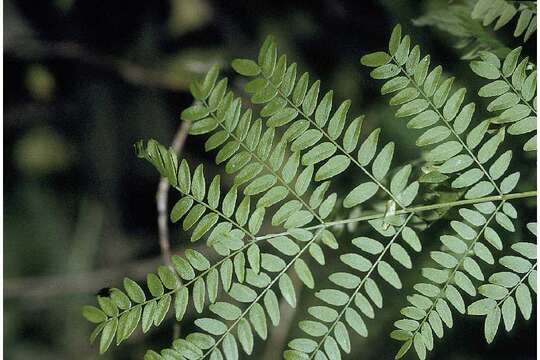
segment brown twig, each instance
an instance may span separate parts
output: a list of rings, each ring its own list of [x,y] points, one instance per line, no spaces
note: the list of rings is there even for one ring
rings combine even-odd
[[[164,89],[172,91],[185,91],[189,88],[190,79],[178,79],[159,71],[148,68],[130,61],[106,54],[101,54],[84,47],[77,43],[66,41],[48,42],[30,38],[17,38],[7,42],[5,46],[4,52],[9,55],[14,55],[21,58],[36,59],[59,58],[73,60],[110,71],[114,72],[126,82],[134,85]],[[25,46],[18,46],[23,43]]]
[[[163,261],[167,266],[171,267],[171,262],[170,241],[168,225],[168,194],[170,186],[166,178],[161,178],[158,187],[156,195],[156,202],[158,214],[157,222],[158,222],[159,243],[163,260]],[[180,154],[185,143],[191,122],[183,121],[174,138],[171,146],[175,152],[175,153]]]
[[[32,299],[41,301],[46,298],[58,297],[67,295],[95,293],[106,284],[119,285],[124,277],[128,274],[130,278],[137,281],[144,280],[148,273],[154,271],[159,264],[162,263],[161,255],[153,258],[141,260],[137,260],[116,266],[107,267],[92,271],[60,275],[27,277],[4,279],[4,299]],[[211,253],[206,254],[207,247],[203,244],[193,247],[211,258],[215,255]],[[183,255],[184,249],[172,250],[172,254]],[[46,304],[54,304],[49,302],[43,302]]]
[[[168,196],[170,185],[166,178],[161,177],[156,195],[156,203],[158,214],[157,222],[158,222],[159,243],[163,262],[174,271],[171,263],[170,240],[168,225]],[[181,153],[187,137],[190,125],[192,125],[187,121],[183,121],[173,140],[171,146],[173,150],[177,155]],[[180,336],[180,326],[176,321],[173,328],[173,340]],[[181,282],[180,278],[176,276],[178,281]]]
[[[89,272],[77,273],[53,276],[42,276],[19,278],[5,279],[4,284],[4,299],[17,298],[46,298],[76,294],[82,294],[96,292],[105,284],[118,284],[127,273],[135,280],[140,280],[144,278],[148,272],[153,271],[160,261],[159,257],[150,259],[134,261],[129,263],[114,267],[108,267]]]

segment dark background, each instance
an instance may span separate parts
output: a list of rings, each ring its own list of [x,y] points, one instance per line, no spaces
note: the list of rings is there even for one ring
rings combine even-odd
[[[87,0],[23,1],[4,1],[4,355],[6,359],[96,359],[98,349],[87,341],[92,327],[80,316],[81,305],[94,302],[94,294],[104,286],[119,286],[124,275],[140,280],[160,263],[155,204],[157,173],[133,155],[133,142],[151,137],[169,144],[180,122],[179,113],[192,102],[187,89],[190,80],[201,75],[214,63],[220,63],[226,75],[232,75],[228,65],[233,57],[254,57],[265,35],[274,34],[282,50],[315,78],[321,78],[324,89],[334,89],[336,99],[353,99],[353,113],[365,113],[399,149],[398,160],[415,159],[420,155],[403,123],[397,121],[379,93],[379,83],[369,78],[369,70],[359,65],[360,56],[385,47],[392,28],[397,22],[432,58],[432,64],[442,64],[447,72],[457,75],[472,95],[482,82],[469,71],[467,62],[459,60],[460,52],[451,45],[456,41],[446,33],[427,27],[414,26],[412,21],[430,10],[448,7],[448,1],[421,0],[223,1],[200,0],[122,1]],[[437,341],[430,359],[531,359],[536,357],[536,315],[526,323],[519,315],[514,330],[508,335],[501,328],[493,345],[485,345],[482,320],[455,315],[455,330],[446,330],[444,341]],[[401,293],[385,288],[385,307],[368,323],[369,339],[354,338],[354,353],[349,358],[391,359],[399,346],[387,336],[410,288],[406,286]],[[145,349],[169,346],[173,326],[170,320],[144,337],[139,332],[119,348],[113,347],[102,359],[142,358]],[[210,173],[217,172],[210,155],[203,153],[202,138],[189,138],[183,154],[192,164],[204,162]],[[521,44],[504,29],[494,34],[511,49]],[[176,250],[187,244],[185,236],[172,228],[172,245]],[[406,276],[406,284],[414,284],[419,278],[419,265]],[[535,58],[536,35],[524,49]],[[534,212],[523,206],[524,218],[534,218]],[[296,319],[291,331],[297,333]],[[518,156],[516,162],[528,160]]]

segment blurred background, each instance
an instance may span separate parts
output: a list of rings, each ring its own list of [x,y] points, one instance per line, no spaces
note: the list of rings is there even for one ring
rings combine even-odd
[[[362,55],[385,47],[393,25],[401,23],[408,34],[448,72],[458,76],[459,82],[474,94],[482,82],[468,70],[468,62],[459,60],[469,49],[471,35],[463,30],[463,9],[471,9],[475,1],[395,0],[242,1],[192,0],[121,1],[85,0],[23,1],[4,0],[4,355],[5,359],[98,359],[98,349],[87,341],[92,328],[80,315],[80,306],[95,302],[95,294],[105,286],[119,286],[124,275],[139,280],[161,263],[156,216],[155,195],[159,178],[151,167],[135,157],[132,144],[139,139],[153,138],[170,144],[180,124],[179,113],[192,102],[188,89],[189,82],[204,73],[214,63],[219,63],[226,75],[233,75],[228,65],[233,57],[254,57],[265,35],[274,34],[283,52],[322,82],[325,89],[335,89],[335,99],[353,99],[352,113],[365,113],[373,127],[381,126],[386,137],[396,141],[401,161],[420,157],[403,122],[396,121],[386,99],[379,96],[380,83],[369,79],[369,70],[358,63]],[[513,332],[506,336],[501,329],[493,345],[485,345],[482,320],[456,316],[455,331],[449,330],[429,357],[435,359],[536,359],[536,314],[527,322],[519,318]],[[368,325],[369,339],[355,338],[352,359],[391,359],[399,346],[387,336],[406,295],[385,287],[385,306]],[[100,359],[140,359],[148,348],[158,349],[170,345],[173,323],[172,318],[143,338],[139,331],[119,349],[114,347]],[[210,174],[217,172],[210,155],[204,153],[201,138],[188,138],[183,154],[192,164],[203,162]],[[490,35],[497,39],[497,46],[514,48],[520,44],[507,28]],[[525,173],[524,190],[535,184],[534,170],[520,154],[514,161]],[[188,240],[173,226],[171,232],[173,252],[183,248]],[[518,205],[522,222],[534,219],[534,211],[528,203]],[[278,359],[278,348],[269,353],[261,343],[254,358]],[[526,44],[525,52],[536,62],[536,36]],[[405,289],[419,280],[419,270],[405,274]],[[311,296],[304,297],[295,316],[302,317]],[[298,332],[295,318],[288,334]],[[454,18],[443,11],[454,6]],[[418,265],[428,261],[426,256],[416,259]]]

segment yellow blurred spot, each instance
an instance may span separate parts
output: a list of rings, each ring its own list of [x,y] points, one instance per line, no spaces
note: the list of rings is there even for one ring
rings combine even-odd
[[[172,35],[177,36],[181,35],[186,32],[194,30],[206,24],[212,18],[212,10],[207,1],[205,0],[170,0],[171,12],[168,21],[168,28]]]
[[[48,70],[48,69],[41,65],[31,65],[27,71],[25,81],[26,86],[28,90],[31,94],[36,100],[46,101],[50,100],[53,96],[55,88],[55,80],[52,74]]]
[[[33,175],[44,175],[66,169],[72,162],[73,158],[73,154],[69,146],[63,137],[51,128],[45,127],[30,129],[15,145],[14,152],[15,163],[19,169],[26,173]]]

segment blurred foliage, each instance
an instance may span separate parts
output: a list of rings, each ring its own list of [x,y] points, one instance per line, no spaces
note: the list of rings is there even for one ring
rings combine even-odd
[[[172,0],[170,3],[171,9],[167,25],[170,32],[173,36],[179,36],[187,32],[197,30],[209,22],[212,18],[212,9],[206,0]]]
[[[40,65],[32,65],[27,69],[26,81],[26,85],[31,95],[37,100],[47,101],[51,99],[54,94],[55,82],[54,78],[50,72],[44,67]]]
[[[6,359],[95,359],[97,350],[87,342],[91,327],[80,315],[80,306],[93,301],[93,296],[103,285],[117,286],[125,274],[137,279],[160,262],[154,197],[158,179],[152,169],[136,159],[131,146],[139,138],[153,138],[169,144],[179,124],[179,112],[192,103],[186,87],[191,79],[206,71],[215,61],[225,65],[234,56],[253,53],[267,34],[275,35],[283,51],[322,81],[326,89],[334,88],[337,99],[353,99],[352,112],[365,114],[370,120],[366,126],[382,126],[383,132],[393,134],[400,161],[416,159],[419,155],[402,122],[398,122],[379,94],[379,85],[369,79],[368,71],[359,66],[360,56],[380,48],[394,24],[399,22],[439,64],[462,80],[471,79],[465,86],[476,90],[480,83],[470,75],[468,62],[456,60],[466,52],[455,45],[465,33],[439,11],[452,7],[470,6],[471,1],[421,0],[368,0],[269,1],[166,0],[154,1],[56,0],[48,1],[9,0],[4,2],[4,222],[4,355]],[[519,320],[514,332],[489,346],[483,342],[481,320],[460,318],[462,332],[450,332],[432,355],[433,359],[508,359],[517,345],[528,358],[536,357],[536,329]],[[401,304],[395,292],[388,289],[386,309],[370,325],[370,338],[355,338],[357,352],[349,358],[390,359],[394,351],[387,336]],[[146,348],[163,348],[170,343],[174,324],[171,320],[144,340],[138,333],[118,351],[112,351],[102,359],[141,358]],[[211,175],[212,159],[202,151],[202,139],[189,138],[183,155],[194,163],[203,162]],[[511,31],[503,29],[495,36],[504,47],[517,47]],[[187,240],[171,227],[173,249],[181,249]],[[406,273],[404,288],[418,281],[418,272]],[[295,317],[304,317],[310,296],[304,297]],[[519,210],[525,222],[535,215],[524,203]],[[415,26],[411,18],[423,25],[436,25],[439,30]],[[316,277],[324,280],[331,269],[324,269]],[[520,169],[534,179],[536,169]],[[428,256],[415,259],[420,269]],[[526,53],[535,54],[535,46]],[[295,320],[291,332],[297,331]]]
[[[65,140],[56,132],[49,128],[36,128],[29,129],[27,134],[23,135],[19,141],[15,144],[14,152],[15,162],[20,170],[32,176],[46,175],[55,172],[66,170],[72,162],[73,155],[70,152],[69,147]]]
[[[483,27],[481,23],[471,18],[471,14],[475,1],[470,0],[463,3],[454,2],[442,7],[440,4],[434,4],[421,16],[413,20],[413,24],[420,26],[429,26],[451,35],[454,42],[454,47],[462,52],[461,59],[465,60],[476,59],[480,51],[490,51],[494,53],[498,56],[503,57],[508,53],[510,49],[504,46],[496,37],[492,31]]]

